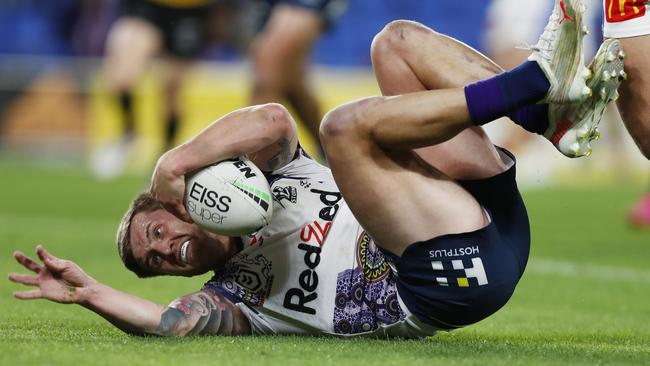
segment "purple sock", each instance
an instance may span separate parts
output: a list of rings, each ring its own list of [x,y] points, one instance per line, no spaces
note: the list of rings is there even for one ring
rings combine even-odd
[[[526,61],[515,69],[469,85],[464,88],[466,100],[470,116],[475,125],[481,125],[514,112],[521,107],[533,104],[543,98],[550,87],[550,83],[544,73],[535,61]]]
[[[528,131],[542,135],[547,130],[549,125],[548,114],[548,104],[532,104],[523,107],[515,111],[509,115],[510,119]]]

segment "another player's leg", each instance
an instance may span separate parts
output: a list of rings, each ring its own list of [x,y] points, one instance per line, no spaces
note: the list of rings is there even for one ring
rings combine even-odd
[[[628,131],[646,158],[650,159],[650,35],[644,35],[642,36],[619,39],[626,54],[625,63],[625,67],[628,77],[626,81],[621,84],[620,91],[621,98],[618,99],[617,103],[621,116]]]
[[[621,97],[617,102],[620,114],[627,129],[641,151],[646,158],[650,159],[650,34],[640,36],[620,39],[627,56],[625,62],[625,66],[629,76],[627,80],[621,85],[620,91]],[[629,222],[633,225],[640,227],[650,227],[650,193],[646,193],[634,204],[629,213]]]
[[[162,46],[162,36],[159,30],[146,20],[136,17],[127,16],[119,19],[111,29],[107,40],[106,59],[104,68],[106,81],[109,90],[120,96],[121,99],[129,99],[129,102],[121,102],[124,106],[132,104],[131,92],[148,63],[160,50]],[[133,132],[132,122],[133,117],[126,114],[133,111],[129,110],[125,114],[125,132]]]
[[[118,20],[109,33],[107,44],[107,57],[104,68],[105,79],[108,87],[112,94],[119,98],[122,115],[122,121],[121,136],[114,141],[99,147],[92,155],[91,164],[96,175],[101,178],[112,178],[120,174],[125,166],[131,149],[134,137],[134,105],[132,91],[140,76],[149,62],[160,50],[162,46],[162,33],[145,19],[127,16]]]
[[[165,103],[164,107],[165,117],[165,122],[163,139],[163,151],[166,151],[174,147],[177,140],[182,108],[181,109],[180,91],[185,73],[190,65],[190,60],[174,58],[166,60],[165,65],[165,71],[163,75],[165,85],[164,90]]]
[[[650,5],[646,2],[627,2],[623,3],[611,0],[605,0],[603,4],[605,23],[604,21],[603,33],[605,37],[618,38],[627,55],[625,62],[626,73],[630,76],[621,86],[620,91],[621,97],[617,102],[619,112],[628,131],[645,157],[650,159]],[[631,209],[628,218],[632,225],[650,227],[650,194],[645,194]]]
[[[625,67],[628,74],[628,79],[622,83],[620,90],[620,97],[617,102],[620,114],[627,129],[641,151],[646,158],[650,159],[650,35],[640,36],[620,39],[627,56],[625,62]],[[629,213],[629,221],[632,225],[640,227],[650,227],[650,193],[646,193],[634,204]]]
[[[318,131],[321,115],[320,108],[313,89],[309,84],[307,74],[312,47],[320,35],[324,26],[322,17],[315,11],[287,4],[281,4],[274,7],[270,18],[262,31],[254,40],[252,53],[254,66],[254,75],[255,81],[251,103],[256,104],[286,100],[313,136],[315,141],[318,142]]]

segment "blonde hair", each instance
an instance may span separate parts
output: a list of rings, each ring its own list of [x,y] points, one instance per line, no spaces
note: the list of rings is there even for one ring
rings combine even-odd
[[[158,201],[148,192],[143,192],[136,197],[130,205],[123,217],[118,227],[116,237],[118,252],[126,268],[135,273],[138,277],[142,278],[155,276],[159,274],[142,267],[134,257],[132,247],[130,234],[132,218],[139,212],[150,212],[163,208],[162,204]]]

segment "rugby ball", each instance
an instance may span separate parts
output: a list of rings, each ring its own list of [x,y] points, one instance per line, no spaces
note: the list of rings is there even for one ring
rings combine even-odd
[[[193,221],[205,230],[219,234],[231,236],[243,236],[256,231],[269,223],[272,216],[272,198],[269,185],[263,173],[248,159],[241,157],[236,159],[223,161],[203,168],[186,177],[185,206]]]

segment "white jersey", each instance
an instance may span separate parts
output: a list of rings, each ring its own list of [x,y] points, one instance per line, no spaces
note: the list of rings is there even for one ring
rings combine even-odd
[[[234,257],[205,286],[217,290],[239,306],[249,320],[254,334],[322,334],[414,337],[432,335],[437,329],[419,322],[406,308],[398,296],[392,271],[373,241],[356,220],[339,192],[329,169],[302,154],[287,165],[267,176],[274,198],[273,216],[270,224],[254,234],[242,238],[243,250]]]
[[[647,1],[637,0],[603,0],[603,6],[604,16],[603,33],[605,37],[616,38],[623,38],[641,36],[650,34],[650,5]]]

